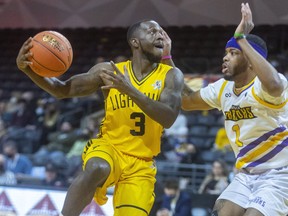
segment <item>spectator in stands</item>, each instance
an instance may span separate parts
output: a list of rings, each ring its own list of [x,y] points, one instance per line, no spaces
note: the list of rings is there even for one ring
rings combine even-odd
[[[12,90],[11,95],[10,99],[7,102],[6,107],[6,111],[10,113],[12,113],[16,111],[18,107],[18,103],[17,105],[19,99],[21,98],[21,92],[17,91],[13,91]]]
[[[7,129],[5,123],[1,118],[0,116],[0,143],[2,143],[2,141],[7,134]]]
[[[0,154],[0,185],[13,185],[17,184],[17,181],[15,177],[14,173],[8,170],[6,170],[6,159],[4,155]]]
[[[226,131],[224,127],[220,127],[216,135],[214,145],[214,149],[217,151],[225,152],[230,151],[232,151],[232,149],[230,145],[229,139],[228,139]]]
[[[158,210],[161,210],[162,200],[164,193],[164,188],[163,181],[159,179],[156,179],[155,187],[154,188],[155,200],[151,210],[150,213],[151,216],[153,215],[154,216],[156,215]],[[168,211],[169,213],[169,210]]]
[[[224,118],[222,115],[219,120],[223,123],[223,127],[219,128],[216,135],[214,145],[214,149],[217,151],[224,152],[224,153],[228,151],[232,151],[232,149],[228,138],[227,135],[226,131],[224,127]]]
[[[220,194],[228,185],[228,173],[225,162],[221,160],[217,160],[213,162],[212,170],[211,174],[207,175],[203,181],[200,187],[198,192],[201,194]]]
[[[7,102],[2,100],[1,102],[0,100],[0,114],[1,118],[3,118],[3,114],[6,112]]]
[[[183,113],[179,113],[179,114],[176,120],[172,126],[170,128],[166,129],[165,130],[165,134],[170,140],[170,142],[174,143],[174,146],[178,145],[176,144],[184,143],[187,141],[188,131],[188,125],[187,118]]]
[[[186,154],[183,152],[186,148],[182,148],[182,144],[184,144],[187,142],[188,130],[188,125],[186,116],[182,113],[180,113],[177,118],[173,125],[169,128],[164,130],[166,131],[165,132],[164,136],[166,139],[165,145],[168,146],[166,145],[170,146],[167,148],[166,146],[167,151],[164,151],[163,154],[164,154],[166,159],[170,161],[175,161],[179,162],[182,160],[182,156]]]
[[[61,123],[60,130],[57,131],[49,134],[48,137],[49,144],[46,146],[47,150],[51,152],[56,151],[62,151],[65,153],[67,153],[71,148],[74,142],[78,139],[79,135],[79,129],[74,129],[72,125],[69,121],[64,121]]]
[[[8,139],[10,140],[6,140],[3,144],[3,152],[4,154],[7,158],[6,164],[7,170],[12,171],[16,176],[19,175],[21,176],[21,174],[29,175],[31,174],[32,166],[33,168],[32,163],[28,157],[24,155],[19,153],[18,150],[17,144],[14,140]]]
[[[85,129],[80,130],[78,137],[73,144],[71,148],[67,154],[66,155],[67,158],[71,158],[76,156],[80,156],[82,155],[82,151],[86,144],[87,144],[88,140],[92,138],[94,134],[93,131],[89,131],[89,129],[87,128],[83,128]]]
[[[11,95],[7,102],[6,102],[3,104],[1,104],[1,116],[5,123],[6,123],[7,127],[9,127],[11,123],[13,117],[13,113],[16,112],[18,105],[17,107],[17,103],[20,97],[20,93],[18,91],[15,91],[11,92]]]
[[[30,91],[26,91],[22,93],[21,98],[22,99],[26,101],[27,106],[29,110],[33,111],[34,114],[36,107],[37,103],[37,99],[35,97],[34,92]]]
[[[178,180],[174,179],[170,179],[166,181],[164,188],[164,193],[161,208],[168,209],[170,213],[171,216],[191,216],[191,207],[192,209],[191,202],[191,198],[190,194],[186,192],[179,189],[179,184]]]
[[[59,174],[59,168],[52,163],[50,162],[46,164],[45,169],[45,179],[42,181],[42,185],[48,186],[61,187],[66,187],[67,185],[64,176],[61,176],[60,172]]]
[[[66,182],[71,183],[75,177],[77,177],[80,171],[82,171],[82,153],[83,149],[87,143],[89,139],[91,139],[94,135],[94,131],[90,131],[88,128],[84,128],[79,135],[79,136],[75,142],[74,141],[73,145],[70,150],[66,155],[66,158],[69,165],[67,173],[69,178]]]
[[[38,151],[34,153],[33,158],[34,164],[41,166],[47,163],[50,159],[56,163],[56,159],[59,166],[66,167],[67,161],[66,157],[68,153],[69,158],[76,155],[79,156],[82,154],[82,150],[79,152],[79,146],[82,146],[87,143],[87,140],[83,141],[83,137],[87,135],[80,129],[74,129],[69,121],[65,121],[60,125],[60,130],[52,133],[48,135],[48,140],[50,141],[46,146],[42,146]],[[78,150],[78,153],[74,152]]]
[[[193,143],[186,142],[188,141],[188,121],[186,115],[182,113],[180,113],[177,118],[173,125],[168,129],[165,130],[165,135],[168,139],[168,143],[172,146],[173,154],[170,150],[170,152],[165,154],[168,160],[175,161],[182,163],[199,163],[198,152],[198,151],[196,147]]]
[[[228,178],[230,184],[232,181],[239,172],[239,170],[234,166],[233,166],[231,171],[229,173]]]
[[[30,109],[28,104],[26,100],[24,98],[20,98],[17,103],[17,107],[15,111],[15,112],[12,113],[11,126],[18,128],[22,128],[27,126],[32,125],[36,122],[34,122],[34,117],[35,111]]]
[[[199,156],[199,151],[196,147],[196,146],[191,143],[184,143],[180,145],[179,146],[177,149],[176,147],[176,151],[180,158],[180,163],[190,164],[193,163],[202,163],[202,162]]]
[[[16,127],[22,128],[25,127],[35,129],[36,118],[35,117],[35,111],[36,105],[33,92],[27,91],[25,92],[20,94],[16,100],[15,109],[12,113],[11,122],[11,126]]]
[[[39,127],[41,131],[41,135],[40,142],[44,144],[48,142],[47,136],[48,134],[56,131],[57,125],[57,120],[59,119],[60,111],[61,113],[60,108],[58,103],[55,99],[50,98],[48,99],[43,100],[43,99],[38,101],[38,105],[37,112],[38,117]]]

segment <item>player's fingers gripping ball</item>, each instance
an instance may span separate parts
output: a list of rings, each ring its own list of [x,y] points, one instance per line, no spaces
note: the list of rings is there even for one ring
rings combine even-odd
[[[72,47],[70,43],[66,37],[59,33],[54,31],[44,31],[35,35],[32,40],[33,46],[30,50],[33,54],[31,61],[34,64],[30,65],[30,66],[33,71],[39,75],[45,77],[57,77],[63,74],[68,70],[71,65],[73,58],[73,52]]]

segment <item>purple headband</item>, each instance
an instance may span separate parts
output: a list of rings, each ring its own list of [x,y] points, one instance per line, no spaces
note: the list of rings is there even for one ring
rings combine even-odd
[[[248,40],[249,44],[262,56],[266,59],[267,57],[267,52],[261,47],[257,44],[255,44],[255,43]],[[242,50],[240,46],[238,44],[235,38],[233,36],[227,43],[225,48],[232,47],[237,49]]]

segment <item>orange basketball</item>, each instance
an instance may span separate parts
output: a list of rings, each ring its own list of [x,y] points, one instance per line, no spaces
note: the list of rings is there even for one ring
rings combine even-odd
[[[30,51],[34,54],[31,60],[34,63],[29,67],[36,73],[41,76],[46,77],[57,77],[65,73],[71,65],[73,57],[73,52],[72,47],[70,43],[66,37],[59,33],[54,31],[44,31],[35,35],[32,40],[33,46]]]

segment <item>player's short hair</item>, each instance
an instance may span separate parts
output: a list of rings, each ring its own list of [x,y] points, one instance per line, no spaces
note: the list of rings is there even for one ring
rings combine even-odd
[[[129,46],[130,44],[130,39],[134,37],[135,36],[135,32],[137,32],[137,31],[140,27],[142,23],[149,21],[152,21],[149,19],[144,19],[146,20],[142,20],[137,22],[133,24],[128,28],[127,35],[127,39]]]
[[[262,38],[256,35],[252,34],[248,34],[246,37],[246,39],[250,42],[252,42],[256,44],[262,48],[267,54],[268,52],[268,51],[266,43]]]
[[[170,189],[178,190],[179,188],[179,183],[178,179],[170,178],[172,179],[167,179],[165,182],[165,188]]]

